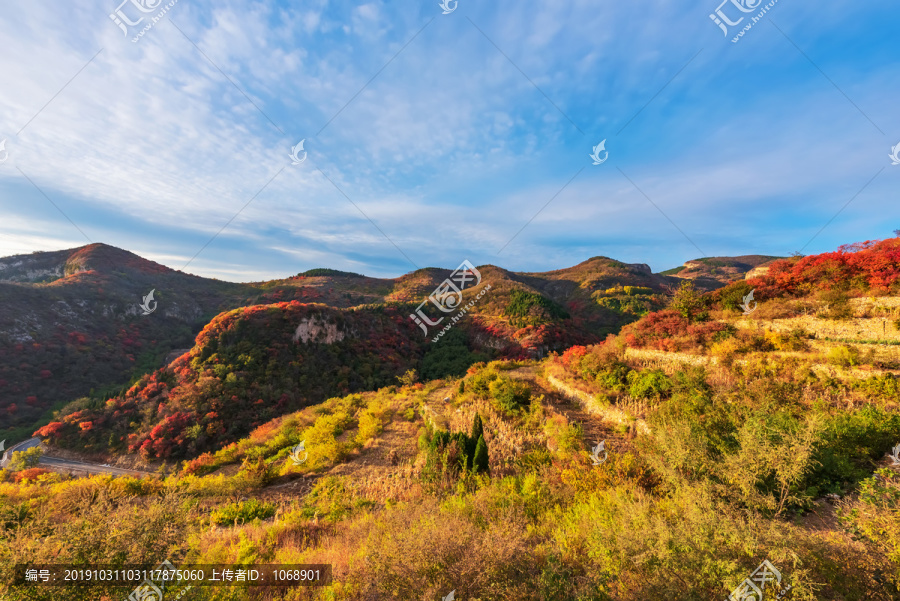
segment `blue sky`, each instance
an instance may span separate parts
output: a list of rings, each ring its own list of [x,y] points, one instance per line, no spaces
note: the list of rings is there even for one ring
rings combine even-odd
[[[563,268],[597,255],[650,264],[656,272],[701,256],[824,252],[847,242],[890,236],[900,225],[900,169],[888,156],[900,140],[899,7],[888,1],[815,3],[780,0],[735,44],[731,38],[758,13],[757,0],[733,0],[720,8],[732,21],[745,17],[727,38],[710,18],[719,1],[555,2],[462,0],[445,16],[438,2],[251,2],[180,0],[135,43],[133,37],[163,6],[152,0],[121,5],[122,15],[145,20],[124,34],[109,17],[122,1],[0,2],[0,136],[9,157],[0,164],[0,255],[76,247],[91,241],[122,247],[174,268],[235,282],[283,277],[321,265],[390,278],[426,266],[456,267],[463,259],[525,272]],[[594,166],[588,154],[605,138],[608,161]],[[307,160],[293,166],[289,153],[303,139]]]

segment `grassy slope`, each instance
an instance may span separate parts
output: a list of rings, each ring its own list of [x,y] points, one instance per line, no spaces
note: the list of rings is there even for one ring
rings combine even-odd
[[[90,561],[111,560],[119,527],[126,523],[135,545],[184,564],[229,561],[332,563],[336,583],[307,597],[294,590],[278,599],[359,599],[392,594],[404,599],[439,598],[455,588],[460,599],[554,598],[688,599],[724,597],[766,557],[782,571],[795,599],[895,599],[899,564],[895,555],[900,525],[890,504],[900,490],[890,469],[871,477],[900,432],[899,379],[867,362],[849,366],[811,346],[815,340],[777,337],[778,319],[750,323],[727,311],[717,316],[738,329],[719,342],[674,353],[627,348],[625,335],[600,347],[575,347],[563,356],[530,363],[499,363],[471,369],[462,393],[456,379],[396,387],[342,397],[269,421],[240,442],[185,463],[165,479],[133,481],[98,478],[29,485],[0,484],[0,502],[12,511],[26,503],[33,513],[15,518],[18,530],[5,530],[4,565],[43,558],[55,548],[68,558],[75,540],[87,544]],[[428,465],[427,439],[434,430],[468,431],[476,411],[484,418],[490,457],[491,478],[435,472]],[[504,387],[484,386],[494,375],[528,383],[529,404],[511,413],[498,408]],[[45,515],[70,516],[50,528],[48,538],[29,537]],[[588,450],[604,439],[609,458],[600,466],[591,465]],[[94,520],[86,499],[105,500],[105,520]],[[288,452],[305,440],[306,462],[295,467]],[[729,361],[716,346],[729,339],[741,343]],[[149,523],[165,519],[170,527],[147,541]],[[216,589],[202,589],[195,598],[213,600]]]
[[[326,589],[284,591],[278,599],[441,598],[454,589],[459,599],[722,599],[766,558],[779,567],[795,599],[890,600],[900,594],[900,483],[885,454],[900,436],[900,367],[892,341],[900,335],[884,327],[884,339],[873,345],[868,320],[895,319],[897,295],[852,302],[823,288],[837,270],[874,257],[855,256],[792,262],[755,283],[761,305],[748,320],[726,305],[747,293],[740,285],[715,294],[706,323],[685,323],[673,312],[650,315],[599,347],[578,347],[540,362],[472,367],[463,384],[451,379],[344,396],[268,422],[240,442],[181,465],[164,479],[139,481],[103,478],[64,481],[53,475],[36,484],[0,484],[2,566],[28,561],[157,561],[165,555],[177,563],[247,562],[332,563],[336,582]],[[490,461],[490,478],[441,469],[441,457],[452,459],[454,447],[430,450],[435,431],[469,432],[475,412],[483,416]],[[832,343],[794,326],[798,317],[814,330],[845,325],[847,342]],[[592,466],[589,450],[604,439],[609,459]],[[290,449],[303,440],[309,453],[299,467],[289,460]],[[195,591],[197,600],[226,598],[220,588]],[[525,404],[514,408],[522,393],[516,381],[528,385]],[[859,282],[860,273],[848,273],[842,280]]]
[[[21,356],[20,362],[6,361],[0,369],[0,411],[14,405],[6,438],[17,440],[68,414],[101,406],[110,398],[126,399],[128,389],[154,371],[171,350],[192,347],[194,336],[222,306],[254,306],[258,303],[313,302],[344,309],[389,304],[407,315],[450,274],[450,270],[427,268],[391,281],[315,270],[309,275],[250,285],[228,284],[182,274],[111,247],[95,245],[72,251],[34,255],[29,265],[17,267],[16,277],[46,271],[55,265],[64,276],[49,284],[7,284],[7,300],[40,327],[30,332],[28,341],[0,347],[0,357]],[[575,267],[546,274],[515,274],[490,265],[482,267],[483,284],[492,288],[457,329],[467,334],[468,348],[490,348],[504,356],[531,355],[542,356],[551,350],[562,350],[572,344],[599,340],[637,318],[642,312],[662,305],[668,280],[609,259],[595,258]],[[539,294],[569,314],[563,319],[537,307],[523,315],[509,315],[507,311],[514,291]],[[645,286],[649,294],[620,305],[614,294],[601,306],[596,296],[609,286]],[[152,316],[137,315],[133,303],[153,287],[160,307]],[[406,365],[431,374],[441,370],[418,365],[416,353]],[[267,407],[278,402],[280,395],[262,398]],[[93,450],[99,450],[96,441],[84,440]],[[76,422],[96,421],[93,414]],[[337,394],[342,389],[333,387],[325,394]],[[61,304],[70,312],[59,316]],[[129,432],[116,432],[118,438]]]

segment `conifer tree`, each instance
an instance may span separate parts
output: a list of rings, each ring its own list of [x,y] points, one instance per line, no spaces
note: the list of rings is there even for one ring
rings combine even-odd
[[[487,446],[483,436],[480,436],[477,443],[473,460],[473,471],[476,473],[489,473],[489,460]]]
[[[477,412],[474,417],[473,422],[470,438],[472,439],[474,444],[477,444],[478,439],[483,436],[483,424],[482,419]]]

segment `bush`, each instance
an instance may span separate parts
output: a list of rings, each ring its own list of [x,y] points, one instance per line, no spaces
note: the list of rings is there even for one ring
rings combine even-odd
[[[629,385],[628,391],[630,395],[635,398],[646,399],[654,399],[658,400],[669,393],[672,387],[669,379],[662,370],[656,369],[651,370],[637,371],[629,372],[627,378]]]
[[[706,315],[703,311],[707,304],[701,293],[695,286],[692,280],[686,280],[681,283],[680,287],[676,292],[672,300],[671,307],[684,318],[690,321],[694,321],[698,319],[703,319]]]
[[[500,376],[495,370],[483,369],[476,373],[460,383],[464,390],[471,392],[480,397],[487,399],[490,395],[489,385]]]
[[[649,295],[653,293],[652,289],[647,287],[633,286],[628,286],[624,286],[624,291],[626,295],[630,296],[645,295]]]
[[[749,284],[743,281],[739,281],[728,285],[716,292],[714,296],[719,299],[719,302],[722,309],[741,312],[740,304],[743,304],[743,299],[751,292],[752,288]]]
[[[860,352],[856,347],[848,345],[842,345],[828,350],[827,357],[829,363],[843,367],[852,367],[860,364]]]
[[[718,358],[722,365],[727,366],[732,366],[737,354],[745,352],[746,350],[739,340],[733,336],[712,344],[709,350],[709,354],[714,357]]]
[[[829,290],[820,294],[821,301],[825,303],[824,316],[829,319],[839,320],[848,319],[853,317],[853,309],[849,302],[849,296],[844,292],[837,290]]]
[[[767,340],[779,351],[802,351],[809,350],[809,345],[806,340],[810,338],[810,334],[801,328],[796,328],[787,333],[780,333],[767,331],[765,335]]]
[[[274,504],[262,502],[252,498],[248,500],[230,504],[213,511],[210,517],[212,523],[219,525],[234,525],[238,522],[244,524],[252,521],[256,519],[265,520],[275,515],[276,511]]]
[[[43,453],[42,447],[36,446],[22,451],[14,452],[8,465],[8,470],[15,472],[29,469],[37,466]]]
[[[564,456],[567,456],[583,449],[583,441],[582,443],[583,431],[581,425],[577,423],[569,424],[566,418],[561,415],[555,415],[546,421],[544,425],[544,435],[547,437],[548,447]]]
[[[881,468],[871,477],[861,483],[859,498],[838,508],[836,512],[840,520],[857,536],[874,544],[875,548],[893,564],[894,572],[891,576],[894,585],[900,588],[900,511],[900,475],[888,468]]]
[[[32,481],[36,480],[41,476],[45,474],[51,473],[51,471],[40,467],[34,467],[25,469],[14,474],[14,481],[16,484],[27,481]]]
[[[510,413],[519,411],[523,407],[529,404],[531,390],[527,383],[514,380],[506,376],[500,376],[489,384],[489,389],[490,395],[494,404],[504,411]]]
[[[370,411],[366,411],[362,415],[359,420],[358,432],[356,437],[356,441],[361,444],[365,443],[368,440],[377,437],[382,431],[383,427],[381,413],[374,413]]]

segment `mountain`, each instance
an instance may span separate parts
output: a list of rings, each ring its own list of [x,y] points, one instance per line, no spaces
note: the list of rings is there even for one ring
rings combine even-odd
[[[98,243],[70,250],[0,258],[0,409],[5,415],[5,424],[12,427],[30,425],[55,406],[89,393],[91,389],[126,384],[130,377],[156,367],[164,355],[174,348],[189,346],[195,332],[220,311],[245,303],[257,292],[252,286],[216,281],[179,272],[120,249]],[[144,316],[139,306],[152,290],[157,308],[151,316]]]
[[[777,260],[784,259],[783,257],[760,255],[746,255],[734,257],[709,257],[688,261],[682,266],[661,272],[661,274],[684,279],[692,279],[697,284],[708,288],[726,284],[733,281],[745,278],[749,272],[759,269],[756,273],[764,272],[766,266]]]
[[[25,455],[1,472],[0,534],[11,542],[0,546],[0,597],[15,599],[25,575],[16,565],[150,563],[166,556],[174,565],[329,564],[331,582],[318,598],[359,599],[479,598],[629,600],[722,598],[766,568],[773,592],[805,598],[895,601],[900,587],[900,478],[894,459],[900,423],[900,238],[843,246],[835,252],[775,261],[764,275],[701,294],[685,285],[668,308],[650,312],[600,344],[574,345],[540,360],[472,362],[485,328],[542,328],[579,333],[594,312],[634,306],[667,281],[641,268],[598,258],[559,272],[526,275],[483,265],[481,282],[464,293],[478,297],[479,314],[461,321],[434,345],[408,317],[410,303],[390,302],[346,308],[295,301],[260,304],[222,312],[201,330],[190,349],[114,398],[77,401],[39,431],[53,460],[31,467]],[[154,476],[76,480],[60,472],[60,457],[87,459],[91,452],[123,469],[153,458]],[[121,599],[118,583],[95,579],[76,588],[63,583],[41,599]],[[450,272],[431,268],[394,280],[386,293],[418,300]],[[297,277],[321,279],[317,295],[366,294],[361,276],[314,271]],[[458,373],[459,377],[394,378],[411,364]],[[234,581],[233,598],[258,597],[251,582]],[[484,341],[516,351],[513,339],[493,333]],[[190,592],[199,601],[217,598],[213,587]],[[292,293],[289,283],[268,284],[267,292]],[[594,299],[581,313],[571,309],[575,298]],[[752,313],[741,306],[753,289]],[[759,533],[748,553],[747,531]]]
[[[68,250],[0,258],[0,410],[8,439],[20,438],[52,420],[52,413],[82,396],[104,401],[111,397],[123,398],[129,386],[173,360],[179,353],[198,345],[197,335],[219,314],[243,307],[274,305],[277,312],[284,303],[317,303],[343,311],[383,305],[393,308],[411,324],[409,316],[453,271],[428,267],[390,280],[327,269],[314,269],[280,280],[241,284],[224,282],[183,273],[103,243]],[[600,340],[643,315],[663,307],[678,279],[652,273],[648,265],[627,264],[605,257],[595,257],[573,267],[544,273],[515,273],[493,265],[479,266],[483,284],[491,286],[454,329],[458,332],[443,339],[444,353],[411,355],[405,366],[435,377],[448,360],[459,370],[461,363],[450,356],[543,356],[548,352]],[[152,291],[147,307],[149,315],[140,306]],[[337,386],[330,395],[344,390]]]

